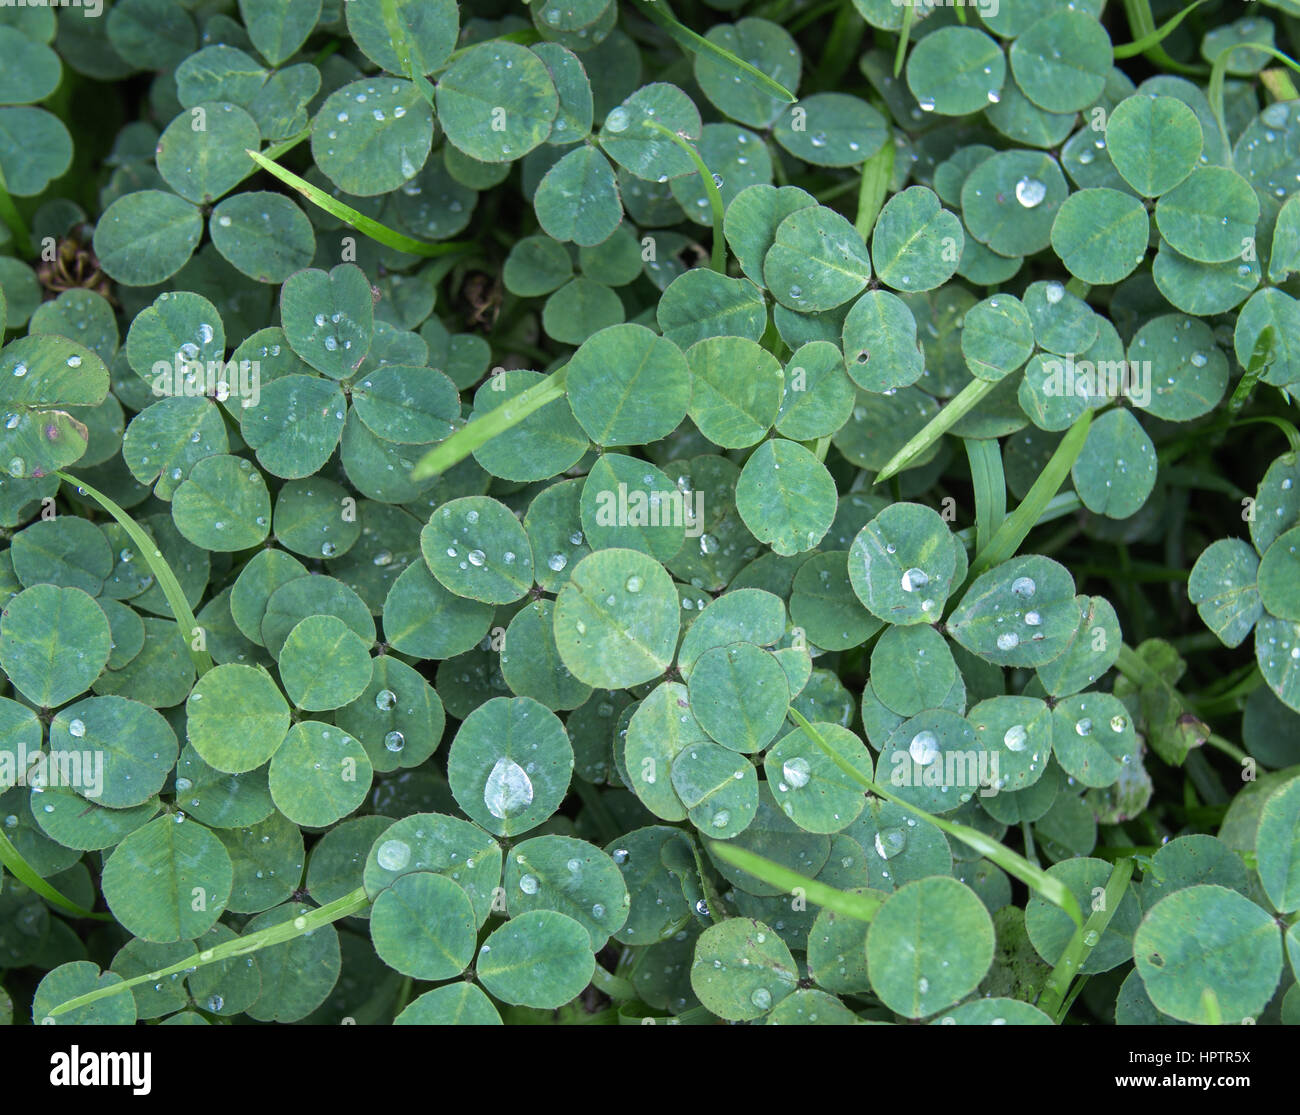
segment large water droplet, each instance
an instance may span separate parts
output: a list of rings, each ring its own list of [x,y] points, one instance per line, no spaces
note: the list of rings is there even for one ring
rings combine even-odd
[[[806,786],[810,779],[810,765],[804,757],[794,757],[783,764],[782,772],[785,780],[790,786],[796,789]]]
[[[913,761],[919,765],[925,766],[935,761],[939,754],[939,747],[936,735],[932,731],[924,730],[915,734],[909,745],[908,751]]]
[[[410,861],[411,850],[409,845],[402,840],[391,839],[384,842],[379,848],[377,854],[377,862],[380,867],[389,871],[398,871],[404,868]]]
[[[526,808],[533,801],[534,791],[531,780],[522,767],[512,759],[504,756],[497,760],[489,774],[484,788],[484,802],[490,813],[499,819],[506,819],[508,815]]]
[[[1044,200],[1046,193],[1046,187],[1044,183],[1034,178],[1026,176],[1018,181],[1015,188],[1015,195],[1019,203],[1026,208],[1034,208]]]

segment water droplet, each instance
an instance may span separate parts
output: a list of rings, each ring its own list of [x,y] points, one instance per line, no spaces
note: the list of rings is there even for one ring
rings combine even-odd
[[[1065,292],[1064,286],[1058,281],[1049,281],[1044,288],[1044,296],[1047,302],[1052,305],[1059,304],[1063,299]]]
[[[1024,725],[1016,724],[1008,728],[1004,734],[1003,741],[1008,750],[1015,752],[1021,752],[1026,748],[1027,731]]]
[[[1111,729],[1116,732],[1123,732],[1128,726],[1128,721],[1123,715],[1117,715],[1111,718],[1110,723]]]
[[[1076,734],[1082,737],[1090,734],[1093,726],[1090,718],[1085,717],[1078,720],[1075,725],[1075,730]]]
[[[69,734],[76,738],[83,738],[86,733],[86,726],[82,720],[73,718],[69,723],[68,728]]]
[[[900,853],[904,848],[906,841],[906,836],[902,829],[894,827],[888,827],[877,832],[874,841],[875,850],[880,857],[887,860]]]
[[[796,789],[806,786],[810,779],[810,764],[804,757],[794,757],[783,764],[782,772],[784,778],[789,785]]]
[[[639,592],[643,586],[643,580],[640,576],[634,575],[627,579],[625,586],[626,591],[634,594]]]
[[[505,819],[509,814],[524,809],[533,801],[534,791],[531,779],[522,767],[512,759],[504,756],[496,761],[486,781],[484,792],[484,802],[490,813],[499,819]]]
[[[395,692],[389,689],[382,689],[375,695],[375,707],[381,711],[390,711],[394,706],[397,699]]]
[[[402,840],[391,839],[384,842],[379,848],[377,854],[377,861],[379,866],[388,871],[398,871],[405,867],[410,861],[411,850],[409,845]]]
[[[1026,176],[1021,178],[1017,183],[1015,189],[1015,195],[1019,203],[1026,208],[1034,208],[1042,202],[1046,195],[1046,187],[1044,183],[1034,178]]]
[[[470,563],[477,567],[481,567],[485,561],[485,556],[482,550],[476,549],[470,551],[467,556]]]
[[[519,889],[526,894],[531,895],[536,894],[539,888],[539,882],[537,878],[531,874],[523,874],[519,880]]]
[[[551,555],[548,559],[547,564],[550,569],[555,572],[562,571],[567,565],[567,559],[564,555],[557,552]]]
[[[729,823],[730,817],[729,811],[725,810],[721,810],[712,817],[712,825],[716,828],[724,828]]]
[[[1019,636],[1014,632],[1005,632],[997,636],[996,643],[998,649],[1005,651],[1011,650],[1018,646],[1020,641]]]
[[[1032,597],[1036,590],[1036,583],[1031,577],[1025,576],[1017,577],[1012,583],[1011,590],[1014,594],[1025,598]]]
[[[605,129],[616,134],[626,131],[630,122],[630,116],[628,110],[620,106],[613,109],[606,118]]]
[[[403,732],[394,730],[387,733],[384,738],[385,747],[389,751],[395,753],[401,752],[405,744],[405,738]]]
[[[915,734],[910,743],[908,750],[913,761],[919,765],[926,766],[935,761],[939,754],[939,747],[936,735],[932,731],[924,730]]]
[[[910,593],[929,583],[930,577],[921,569],[913,566],[904,572],[901,579],[901,586],[903,590]]]

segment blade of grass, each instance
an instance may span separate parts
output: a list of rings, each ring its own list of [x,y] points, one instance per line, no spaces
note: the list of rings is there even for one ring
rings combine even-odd
[[[1048,978],[1037,1005],[1060,1024],[1067,1008],[1070,985],[1109,924],[1123,897],[1136,865],[1132,858],[1121,858],[1115,862],[1103,893],[1102,900],[1091,913],[1086,922],[1078,926]]]
[[[663,0],[633,0],[633,5],[640,14],[663,29],[679,46],[694,55],[707,54],[734,68],[742,79],[769,95],[780,98],[791,104],[798,99],[793,93],[771,77],[729,51],[713,43],[681,24],[668,10]]]
[[[1083,916],[1073,895],[1061,882],[1010,849],[974,828],[936,816],[895,795],[864,775],[825,742],[810,722],[792,707],[788,715],[818,747],[847,775],[871,793],[903,808],[971,847],[1025,884],[1038,895],[1064,910],[1077,925],[1083,925]]]
[[[1131,32],[1136,40],[1144,37],[1155,31],[1156,27],[1149,0],[1124,0],[1124,6]],[[1143,52],[1147,59],[1159,67],[1172,72],[1187,75],[1202,76],[1207,73],[1206,67],[1181,63],[1173,59],[1158,42]]]
[[[339,899],[299,916],[249,935],[236,938],[193,955],[170,966],[110,985],[63,1002],[49,1012],[54,1017],[150,981],[157,981],[174,974],[187,974],[195,969],[235,957],[245,956],[301,937],[343,918],[358,913],[370,904],[364,888],[359,888]]]
[[[863,164],[858,197],[858,205],[855,227],[864,242],[868,242],[884,200],[892,176],[896,152],[892,137],[888,135],[881,148]]]
[[[1284,69],[1268,69],[1261,72],[1259,76],[1261,81],[1275,101],[1286,101],[1300,99],[1300,91]]]
[[[966,584],[970,583],[981,573],[1010,558],[1053,500],[1082,449],[1092,420],[1090,408],[1072,425],[1020,504],[1004,521],[985,549],[978,552],[971,565]],[[954,593],[952,599],[956,600],[960,594]]]
[[[910,463],[932,446],[960,419],[966,415],[997,386],[997,382],[979,379],[973,379],[955,396],[915,435],[900,449],[875,478],[874,483],[880,484],[906,469]]]
[[[396,0],[381,0],[382,12],[386,28],[402,69],[429,105],[434,105],[434,87],[423,74],[417,72],[411,54],[409,39],[397,13]]]
[[[1266,45],[1252,43],[1227,47],[1217,54],[1212,65],[1206,93],[1215,119],[1229,157],[1229,163],[1232,164],[1232,146],[1226,124],[1224,102],[1224,88],[1228,59],[1234,50],[1248,50],[1261,52],[1270,56],[1281,62],[1293,71],[1300,73],[1300,65],[1284,53]]]
[[[745,849],[722,842],[710,841],[710,851],[722,859],[740,868],[755,878],[788,893],[800,888],[808,900],[822,907],[864,922],[870,922],[884,900],[884,895],[848,893],[816,881]]]
[[[1242,410],[1249,400],[1257,384],[1276,358],[1274,326],[1269,325],[1262,330],[1256,342],[1246,370],[1233,392],[1228,404],[1229,413],[1234,414]]]
[[[30,257],[34,254],[29,232],[24,221],[8,191],[2,168],[0,168],[0,218],[11,231],[17,248],[21,257]]]
[[[1192,3],[1169,19],[1161,26],[1142,35],[1129,43],[1117,45],[1112,49],[1115,60],[1127,58],[1146,53],[1159,46],[1182,22],[1190,14],[1206,0],[1194,0]]]
[[[391,229],[341,202],[258,152],[246,148],[246,153],[254,162],[317,206],[379,243],[397,250],[424,257],[431,258],[472,250],[473,244],[462,241],[449,241],[436,244],[418,240]]]
[[[898,78],[902,70],[914,17],[914,5],[906,2],[903,6],[902,22],[894,62],[893,73],[894,79]]]
[[[197,672],[201,678],[214,665],[206,651],[195,649],[194,638],[200,628],[176,577],[154,540],[117,504],[84,480],[61,471],[56,473],[59,478],[76,488],[79,493],[89,495],[123,527],[145,560],[161,588],[176,621],[188,635],[186,640]]]
[[[976,553],[985,550],[995,533],[1001,528],[1006,516],[1006,486],[1002,460],[997,440],[967,438],[964,443],[971,471],[976,507]]]
[[[662,133],[683,150],[693,162],[700,177],[711,208],[713,231],[713,239],[710,266],[714,271],[724,274],[726,269],[725,261],[726,245],[723,232],[724,206],[716,179],[694,145],[671,129],[655,121],[642,120],[643,126]]]
[[[13,844],[0,831],[0,861],[17,880],[62,910],[77,917],[104,921],[113,920],[109,914],[93,912],[84,908],[67,898],[45,880],[31,867]]]
[[[563,397],[566,374],[565,369],[561,368],[542,381],[512,399],[470,422],[430,450],[417,463],[411,474],[413,480],[421,480],[438,475],[455,465],[493,438],[510,429],[547,404]]]

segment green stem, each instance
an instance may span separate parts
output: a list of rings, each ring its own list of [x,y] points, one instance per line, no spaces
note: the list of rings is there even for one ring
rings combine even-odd
[[[885,198],[892,176],[895,157],[895,148],[891,134],[887,135],[882,147],[863,164],[858,196],[858,205],[855,227],[864,242],[869,242],[869,238]]]
[[[643,120],[642,125],[663,134],[683,150],[692,161],[700,177],[709,202],[712,216],[713,238],[710,267],[713,271],[726,275],[726,244],[724,236],[724,207],[719,188],[712,172],[700,155],[694,145],[671,129],[654,120]]]
[[[317,206],[372,239],[394,249],[416,255],[430,258],[470,251],[474,246],[471,242],[454,241],[435,244],[415,239],[388,227],[350,207],[258,152],[247,148],[246,152],[253,161]]]
[[[1020,504],[1005,520],[985,550],[981,551],[972,562],[966,583],[970,583],[983,572],[1010,558],[1052,502],[1084,444],[1091,423],[1092,411],[1088,409],[1070,428]]]
[[[953,426],[999,385],[996,381],[973,379],[955,396],[915,435],[896,453],[875,478],[874,483],[879,484],[904,470],[918,457],[932,446]]]
[[[1180,25],[1183,20],[1206,0],[1194,0],[1194,2],[1172,17],[1159,27],[1126,44],[1115,46],[1113,52],[1115,61],[1147,53],[1159,45]]]
[[[638,994],[634,986],[630,981],[614,975],[608,972],[598,962],[594,969],[591,984],[614,1001],[627,1001],[639,999]]]
[[[632,0],[633,5],[640,14],[663,29],[684,50],[696,55],[707,54],[737,70],[741,78],[768,95],[793,103],[798,97],[778,82],[731,52],[713,43],[681,24],[667,9],[667,5],[661,0]]]
[[[430,450],[416,465],[411,474],[412,479],[418,481],[439,475],[466,458],[475,450],[493,438],[509,430],[546,405],[564,396],[566,369],[562,367],[540,382],[515,397],[474,419]]]
[[[238,937],[210,949],[206,949],[168,967],[103,987],[61,1003],[49,1012],[54,1017],[148,982],[154,982],[174,974],[186,974],[195,969],[232,958],[249,955],[268,947],[283,944],[359,912],[370,904],[364,888],[359,888],[337,900],[286,921],[243,937]]]
[[[150,568],[160,587],[177,623],[182,625],[189,651],[199,678],[214,666],[206,650],[195,649],[195,638],[200,628],[176,576],[154,540],[117,504],[84,480],[60,471],[55,474],[65,482],[75,487],[79,493],[89,495],[124,528]]]
[[[29,232],[24,221],[8,191],[2,168],[0,168],[0,219],[9,227],[21,256],[29,258],[34,254]]]
[[[14,845],[0,831],[0,861],[18,881],[64,911],[77,917],[106,921],[112,920],[110,914],[91,912],[67,898],[40,876],[26,861]]]
[[[788,715],[818,747],[849,777],[877,796],[899,806],[966,844],[1024,883],[1037,894],[1064,910],[1077,925],[1083,925],[1082,913],[1074,896],[1061,881],[981,831],[934,815],[895,795],[864,775],[828,744],[806,718],[792,707]]]
[[[1054,1018],[1058,1024],[1063,1021],[1070,985],[1109,924],[1124,895],[1136,865],[1132,859],[1124,858],[1115,863],[1105,888],[1099,908],[1093,910],[1086,922],[1078,926],[1048,978],[1038,1002],[1039,1007]]]

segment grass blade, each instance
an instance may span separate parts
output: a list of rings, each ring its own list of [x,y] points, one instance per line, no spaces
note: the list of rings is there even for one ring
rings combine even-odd
[[[418,240],[390,228],[346,205],[260,153],[246,148],[246,152],[254,162],[317,206],[379,243],[403,252],[430,258],[472,250],[473,244],[461,241],[450,241],[436,244]]]
[[[1247,367],[1241,379],[1234,390],[1228,404],[1229,413],[1235,414],[1244,408],[1259,381],[1276,358],[1274,326],[1269,325],[1262,330],[1255,345]]]
[[[1083,924],[1082,913],[1072,893],[1060,881],[1015,852],[974,828],[933,815],[890,792],[876,782],[867,778],[825,742],[810,722],[792,707],[788,714],[810,739],[847,775],[871,793],[905,809],[969,846],[1027,885],[1036,894],[1064,910],[1078,926]]]
[[[914,7],[911,3],[905,3],[903,7],[903,15],[894,62],[893,75],[896,80],[901,74],[915,14]]]
[[[1124,6],[1131,32],[1137,40],[1144,38],[1156,31],[1155,19],[1151,9],[1150,0],[1124,0]],[[1207,71],[1204,66],[1181,63],[1171,57],[1160,44],[1156,43],[1143,52],[1146,58],[1157,66],[1174,73],[1199,76],[1204,75]]]
[[[966,584],[970,583],[981,573],[1010,558],[1053,500],[1082,449],[1092,420],[1092,412],[1089,408],[1075,421],[1021,503],[1004,521],[986,548],[978,552],[971,566]],[[954,601],[961,595],[956,593],[952,596]]]
[[[800,888],[808,900],[822,907],[864,922],[870,922],[884,900],[884,895],[856,894],[839,890],[802,875],[750,851],[721,842],[710,841],[710,851],[722,859],[740,868],[761,881],[791,893]]]
[[[863,164],[855,227],[864,242],[868,242],[886,195],[893,171],[895,158],[895,148],[891,135],[887,137],[880,150]]]
[[[1001,455],[997,439],[968,439],[963,440],[970,466],[976,504],[976,553],[984,551],[995,534],[1001,528],[1006,516],[1006,485]]]
[[[725,275],[726,268],[725,257],[726,248],[723,228],[724,207],[717,181],[694,145],[671,129],[655,121],[643,120],[642,125],[663,134],[684,151],[692,161],[700,177],[710,204],[713,228],[713,239],[710,265],[711,269]]]
[[[687,28],[666,10],[666,5],[659,0],[632,0],[639,13],[662,28],[680,47],[693,54],[708,54],[736,70],[741,78],[769,95],[781,98],[788,103],[793,103],[798,99],[791,91],[749,63]]]
[[[1194,0],[1191,4],[1176,14],[1159,27],[1148,32],[1130,43],[1114,46],[1113,55],[1116,60],[1123,59],[1147,53],[1164,41],[1182,22],[1190,14],[1206,0]]]
[[[0,831],[0,863],[19,881],[57,907],[77,917],[106,921],[112,920],[111,915],[87,910],[67,898],[35,872],[12,843]]]
[[[953,397],[927,425],[907,442],[886,465],[874,480],[874,484],[880,484],[907,468],[910,463],[938,441],[954,424],[968,413],[997,386],[999,382],[974,379]]]
[[[138,550],[142,554],[159,584],[175,619],[188,634],[187,642],[197,673],[201,678],[214,664],[206,651],[194,649],[195,637],[200,628],[176,577],[154,540],[121,508],[107,496],[99,492],[86,481],[60,471],[55,474],[82,493],[89,495],[125,529]]]
[[[1072,998],[1069,994],[1070,985],[1109,924],[1123,897],[1135,867],[1135,861],[1129,857],[1116,860],[1107,882],[1101,902],[1083,925],[1078,926],[1046,982],[1037,1005],[1060,1024]]]
[[[27,226],[8,191],[2,168],[0,168],[0,220],[10,229],[20,256],[31,257],[34,253]]]
[[[431,107],[434,103],[434,87],[422,74],[417,71],[412,60],[408,36],[398,16],[396,0],[381,0],[382,12],[385,26],[403,71],[416,87],[422,97]]]
[[[364,909],[370,904],[364,888],[359,888],[339,899],[299,916],[249,935],[236,938],[193,955],[170,966],[102,988],[63,1002],[51,1010],[50,1015],[54,1017],[150,981],[157,981],[171,975],[187,973],[197,968],[235,957],[248,955],[268,947],[289,942]]]
[[[1235,50],[1248,50],[1261,52],[1270,56],[1281,62],[1293,71],[1300,73],[1300,64],[1281,51],[1263,44],[1252,43],[1227,47],[1218,53],[1212,66],[1206,92],[1215,119],[1229,157],[1229,166],[1232,162],[1232,146],[1225,120],[1224,89],[1228,59]]]
[[[566,371],[562,368],[512,399],[470,422],[425,454],[412,470],[411,478],[418,481],[439,475],[456,464],[493,438],[507,431],[547,404],[564,396]]]

